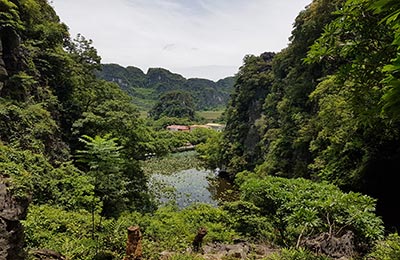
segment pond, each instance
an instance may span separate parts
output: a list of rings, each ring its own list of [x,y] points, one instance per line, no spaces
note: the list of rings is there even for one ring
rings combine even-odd
[[[237,196],[236,192],[233,191],[233,185],[226,180],[217,176],[215,172],[208,170],[192,168],[180,171],[168,175],[155,173],[151,175],[150,182],[150,189],[152,190],[160,204],[166,204],[172,202],[176,202],[176,204],[179,208],[183,208],[195,203],[207,203],[216,206],[221,202],[234,200]]]

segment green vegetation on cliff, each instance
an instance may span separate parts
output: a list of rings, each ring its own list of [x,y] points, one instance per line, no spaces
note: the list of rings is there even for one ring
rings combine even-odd
[[[207,110],[220,109],[225,107],[233,88],[234,81],[234,77],[228,77],[215,82],[210,80],[194,78],[186,79],[180,75],[171,72],[162,68],[150,68],[146,74],[138,68],[130,66],[126,68],[116,64],[102,64],[101,69],[95,74],[101,79],[116,83],[133,98],[134,103],[144,110],[150,110],[153,105],[158,101],[160,97],[168,92],[175,91],[183,91],[187,92],[192,96],[196,110]]]
[[[318,181],[327,181],[345,190],[361,191],[378,199],[378,212],[383,215],[388,227],[399,226],[398,214],[389,208],[396,203],[400,152],[400,122],[396,112],[398,99],[398,51],[399,7],[397,1],[341,0],[334,1],[316,0],[296,18],[289,46],[277,54],[267,64],[262,53],[261,57],[247,56],[238,74],[232,99],[227,108],[227,124],[225,133],[219,142],[221,149],[203,149],[214,155],[205,154],[203,158],[218,158],[219,162],[213,162],[233,176],[244,170],[262,172],[268,175],[292,178],[301,177]],[[215,147],[215,141],[208,145]]]

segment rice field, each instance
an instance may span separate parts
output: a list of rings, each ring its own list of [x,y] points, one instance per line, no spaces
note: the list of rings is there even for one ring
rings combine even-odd
[[[220,118],[224,110],[219,110],[215,111],[199,111],[196,113],[200,114],[198,115],[204,118],[208,121],[215,121]]]

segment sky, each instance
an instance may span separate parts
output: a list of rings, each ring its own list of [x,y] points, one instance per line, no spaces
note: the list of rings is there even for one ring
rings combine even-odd
[[[62,22],[66,23],[70,29],[70,33],[73,38],[79,33],[88,39],[92,39],[95,47],[102,58],[102,63],[116,63],[122,66],[136,66],[146,72],[148,68],[161,67],[182,75],[187,78],[205,78],[215,80],[234,75],[242,64],[244,56],[250,54],[258,55],[266,51],[278,52],[287,46],[295,18],[312,0],[111,0],[50,0],[51,5],[55,8]]]

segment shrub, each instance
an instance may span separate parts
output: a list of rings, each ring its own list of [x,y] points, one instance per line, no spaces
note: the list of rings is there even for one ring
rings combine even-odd
[[[224,203],[223,209],[229,213],[234,229],[242,235],[248,237],[258,240],[268,241],[272,241],[276,240],[272,223],[271,219],[265,216],[261,215],[260,207],[255,206],[252,202],[238,201],[234,201],[236,202]]]
[[[280,243],[293,246],[304,236],[310,236],[324,232],[328,232],[333,235],[341,235],[347,230],[352,230],[356,235],[360,242],[371,244],[375,240],[381,238],[383,234],[383,227],[381,219],[375,215],[375,199],[361,194],[352,192],[348,193],[344,193],[336,186],[324,183],[316,183],[309,180],[301,179],[288,179],[269,176],[263,179],[252,177],[243,182],[240,188],[242,193],[241,199],[252,203],[260,209],[261,214],[272,219],[275,227],[279,230],[281,236]]]
[[[117,219],[107,219],[101,218],[98,211],[94,215],[95,219],[93,228],[92,216],[90,212],[84,210],[74,211],[68,211],[46,205],[38,206],[31,206],[27,218],[24,222],[26,233],[28,249],[45,248],[54,250],[61,253],[70,259],[91,259],[102,251],[112,255],[121,260],[125,252],[127,236],[127,227],[134,225],[139,225],[142,233],[143,254],[146,259],[159,259],[161,251],[172,251],[178,254],[176,259],[190,259],[191,255],[184,255],[186,249],[190,247],[199,227],[206,227],[208,231],[203,243],[220,241],[229,243],[238,236],[231,226],[231,220],[226,211],[204,204],[196,204],[182,210],[172,206],[163,207],[151,214],[143,214],[136,212],[131,213],[125,212]]]
[[[378,242],[375,247],[373,251],[367,258],[369,260],[391,260],[400,259],[400,236],[396,233],[392,234],[390,234],[386,239]]]
[[[97,243],[92,231],[91,213],[83,210],[66,212],[65,210],[45,205],[40,206],[30,206],[27,218],[23,223],[25,230],[26,239],[28,248],[33,249],[40,249],[42,248],[51,249],[61,253],[70,259],[92,259],[96,252]],[[99,223],[99,218],[96,214],[96,223]]]

